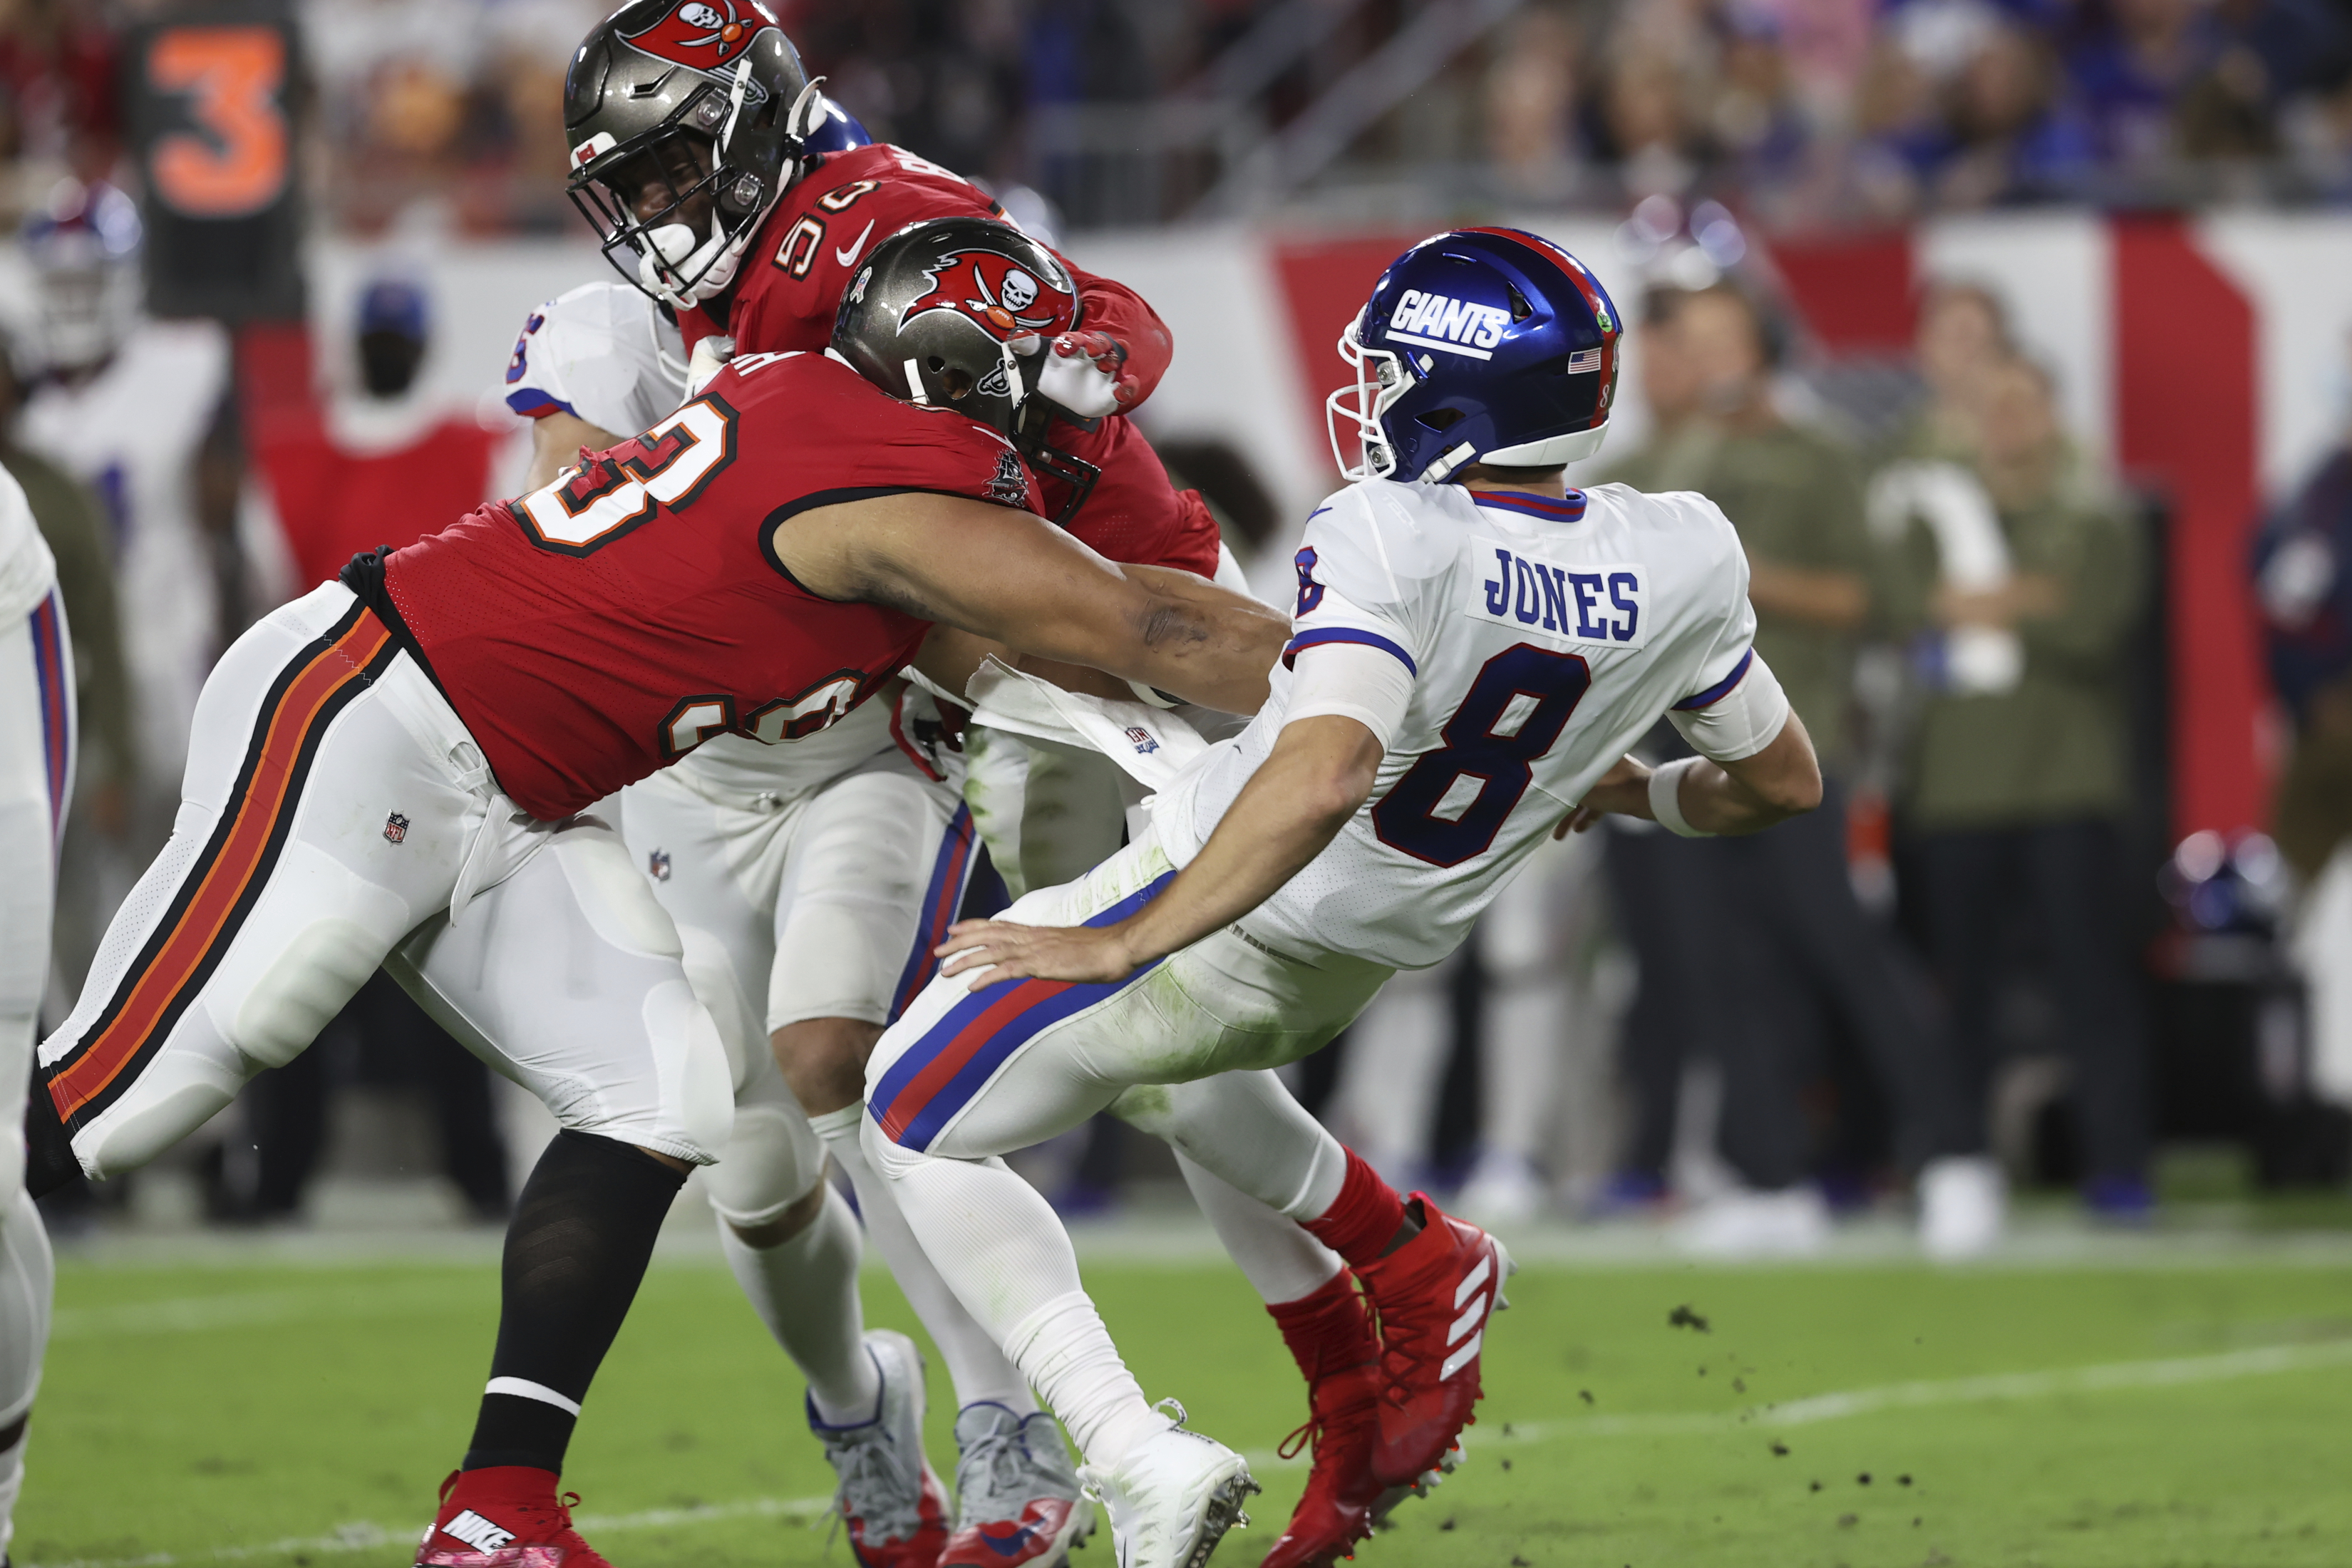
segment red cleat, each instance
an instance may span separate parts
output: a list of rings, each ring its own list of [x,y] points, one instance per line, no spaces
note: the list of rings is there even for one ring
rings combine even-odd
[[[570,1505],[578,1503],[578,1494],[556,1495],[557,1473],[528,1467],[495,1467],[453,1473],[442,1483],[440,1511],[422,1539],[415,1561],[418,1568],[612,1568],[571,1526]]]
[[[1373,1533],[1375,1506],[1383,1500],[1384,1488],[1372,1473],[1371,1462],[1380,1434],[1381,1368],[1375,1360],[1319,1375],[1310,1388],[1311,1420],[1286,1439],[1280,1452],[1285,1459],[1295,1456],[1300,1445],[1312,1443],[1312,1468],[1305,1491],[1285,1531],[1264,1560],[1263,1568],[1327,1568],[1341,1557],[1352,1557],[1354,1545]]]
[[[1514,1267],[1499,1244],[1483,1229],[1444,1215],[1423,1193],[1413,1193],[1409,1200],[1423,1215],[1423,1229],[1394,1252],[1354,1270],[1379,1319],[1382,1345],[1377,1436],[1370,1467],[1382,1488],[1418,1488],[1432,1470],[1440,1469],[1481,1395],[1480,1360],[1484,1331],[1492,1310],[1504,1304],[1501,1286]]]

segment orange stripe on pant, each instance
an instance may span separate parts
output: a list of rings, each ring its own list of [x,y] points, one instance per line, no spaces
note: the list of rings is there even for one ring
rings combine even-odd
[[[266,729],[232,824],[207,863],[193,870],[201,879],[166,939],[132,981],[112,1017],[68,1066],[48,1080],[59,1117],[68,1121],[107,1089],[135,1056],[219,939],[262,862],[280,816],[296,803],[294,771],[314,721],[341,689],[366,678],[366,668],[390,640],[390,633],[373,614],[362,613],[348,630],[316,654],[294,678],[266,719]]]

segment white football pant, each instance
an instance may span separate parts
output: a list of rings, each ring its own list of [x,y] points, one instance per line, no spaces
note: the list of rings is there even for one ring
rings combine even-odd
[[[50,1321],[54,1271],[49,1244],[37,1209],[25,1189],[24,1118],[42,996],[47,974],[58,836],[72,789],[76,715],[73,667],[61,599],[55,590],[29,616],[0,627],[0,1555],[13,1535],[13,1508],[24,1480],[25,1424],[37,1393]]]
[[[475,741],[428,678],[347,588],[328,583],[240,636],[205,685],[173,835],[112,921],[74,1012],[39,1049],[41,1072],[84,1171],[99,1178],[144,1163],[225,1107],[253,1073],[291,1060],[382,964],[458,1040],[542,1099],[562,1126],[706,1164],[722,1149],[732,1116],[726,1057],[712,1022],[688,984],[676,930],[611,829],[593,816],[538,823],[500,794]]]
[[[1012,896],[1078,880],[1118,852],[1131,825],[1141,830],[1143,788],[1108,756],[1097,752],[1033,745],[1020,737],[975,721],[964,730],[968,774],[965,792],[975,822]],[[1284,1215],[1234,1188],[1177,1149],[1179,1172],[1229,1255],[1269,1305],[1311,1295],[1340,1270],[1342,1260]],[[1121,1100],[1109,1106],[1112,1113],[1153,1135],[1165,1135],[1145,1107],[1136,1111]],[[1246,592],[1227,555],[1223,555],[1218,582]]]
[[[973,986],[971,973],[937,977],[884,1037],[868,1065],[865,1142],[870,1161],[892,1181],[913,1231],[965,1304],[1036,1382],[1019,1329],[1079,1289],[1075,1257],[1051,1207],[993,1157],[1043,1141],[1108,1108],[1166,1139],[1185,1156],[1266,1210],[1290,1215],[1320,1214],[1337,1194],[1345,1152],[1289,1096],[1269,1070],[1310,1053],[1356,1016],[1391,972],[1381,965],[1335,952],[1281,953],[1247,932],[1245,922],[1215,933],[1119,983],[1092,985],[1024,979]],[[1142,907],[1175,873],[1152,831],[1078,881],[1024,896],[1003,918],[1031,924],[1109,923]]]
[[[971,1321],[896,1212],[892,1191],[865,1166],[850,1113],[842,1137],[822,1138],[790,1088],[769,1045],[772,1032],[814,1018],[846,1018],[883,1026],[912,998],[937,967],[932,952],[957,915],[982,851],[953,785],[927,779],[894,747],[805,793],[737,793],[692,768],[666,771],[631,786],[622,795],[623,826],[632,853],[679,928],[689,980],[719,1024],[736,1088],[733,1131],[707,1186],[729,1256],[755,1308],[816,1390],[840,1386],[866,1366],[853,1255],[844,1279],[768,1278],[786,1271],[740,1240],[740,1232],[773,1224],[822,1182],[829,1142],[856,1191],[869,1237],[941,1352],[962,1405],[987,1398],[1027,1409],[1027,1392],[990,1336]],[[855,1368],[832,1366],[843,1343],[857,1357]]]

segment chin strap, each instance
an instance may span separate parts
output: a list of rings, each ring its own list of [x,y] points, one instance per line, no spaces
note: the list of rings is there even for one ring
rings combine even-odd
[[[1473,446],[1466,441],[1444,452],[1427,465],[1420,477],[1424,482],[1442,483],[1465,464],[1475,461],[1476,454]]]

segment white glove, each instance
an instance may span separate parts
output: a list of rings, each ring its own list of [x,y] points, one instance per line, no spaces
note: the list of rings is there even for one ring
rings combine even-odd
[[[1124,404],[1133,401],[1138,386],[1135,377],[1124,374],[1125,351],[1116,341],[1099,332],[1064,333],[1045,345],[1045,361],[1037,384],[1037,393],[1083,418],[1098,418],[1120,411]]]
[[[698,340],[692,350],[688,366],[687,395],[690,398],[699,396],[735,354],[735,340],[730,335],[711,335]]]

